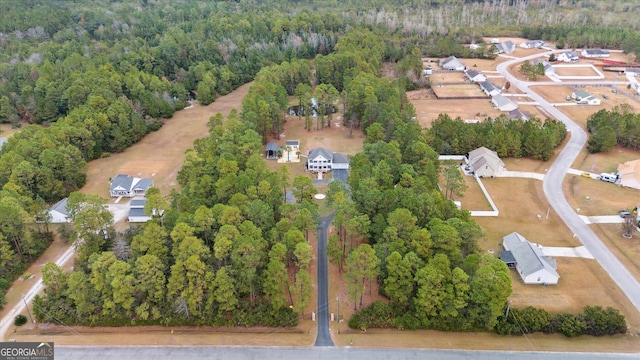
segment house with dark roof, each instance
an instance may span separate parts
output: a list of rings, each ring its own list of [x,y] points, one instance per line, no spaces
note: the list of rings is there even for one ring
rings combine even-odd
[[[461,71],[465,70],[466,66],[459,60],[454,56],[451,56],[440,61],[440,66],[445,70],[450,70]]]
[[[543,253],[542,249],[539,245],[530,242],[516,231],[505,236],[502,245],[506,251],[500,253],[500,257],[509,266],[515,268],[518,273],[525,284],[557,285],[559,278],[556,261]]]
[[[153,184],[153,179],[147,178],[138,178],[123,174],[119,174],[110,180],[110,193],[111,197],[133,197],[137,195],[144,196],[146,192]]]
[[[128,221],[132,223],[142,223],[150,221],[152,217],[146,214],[144,208],[147,202],[147,198],[135,198],[130,201],[129,208]]]
[[[491,101],[494,107],[501,111],[509,112],[518,108],[518,105],[510,99],[500,94],[499,94],[492,97]]]
[[[509,54],[514,52],[516,47],[514,43],[512,41],[508,40],[502,43],[496,44],[496,47],[498,51],[498,53],[502,53]]]
[[[282,151],[282,150],[278,144],[274,142],[270,142],[266,145],[265,150],[265,155],[266,159],[276,159],[279,157],[278,156],[279,151],[281,155]]]
[[[489,81],[484,81],[480,83],[480,87],[482,91],[486,94],[490,96],[494,96],[500,94],[501,92],[500,87],[499,89],[496,85]]]
[[[50,208],[48,213],[49,215],[49,223],[67,223],[71,222],[70,214],[67,208],[67,204],[68,198],[64,198],[55,204]]]
[[[509,111],[506,115],[508,119],[515,120],[521,120],[526,121],[530,120],[531,116],[531,115],[529,111],[525,111],[518,109],[514,109],[516,110]]]
[[[328,149],[321,147],[320,147],[309,150],[306,164],[307,170],[314,172],[327,172],[332,170],[345,169],[349,169],[349,157],[343,154],[333,152]]]
[[[499,172],[504,171],[505,165],[496,152],[484,147],[480,147],[468,153],[468,164],[475,175],[479,177],[492,177]]]
[[[610,56],[610,52],[608,50],[596,49],[584,49],[581,53],[582,56],[588,58],[605,58]]]
[[[486,76],[483,73],[476,70],[470,69],[468,69],[464,71],[464,76],[472,82],[477,83],[482,82],[487,80]]]

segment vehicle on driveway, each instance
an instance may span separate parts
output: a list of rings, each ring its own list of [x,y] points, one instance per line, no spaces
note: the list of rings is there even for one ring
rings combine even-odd
[[[589,173],[585,173],[587,172],[581,174],[582,177],[591,178],[591,174]]]
[[[621,211],[620,210],[620,214],[619,212],[621,218],[626,218],[632,214],[628,211],[623,211],[625,210]]]
[[[571,96],[567,96],[566,99],[567,101],[571,101]]]
[[[609,96],[607,95],[603,95],[604,100],[605,99],[609,99]]]

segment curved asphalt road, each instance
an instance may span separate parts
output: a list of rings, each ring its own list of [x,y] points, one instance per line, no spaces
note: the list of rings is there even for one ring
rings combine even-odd
[[[314,346],[319,347],[333,347],[334,344],[331,338],[329,324],[329,312],[328,289],[328,267],[326,254],[327,240],[327,231],[328,227],[331,223],[335,213],[331,213],[330,215],[319,218],[319,224],[317,230],[318,245],[317,274],[318,293],[317,298],[317,308],[318,330],[316,341]]]
[[[580,218],[569,204],[563,194],[562,181],[569,168],[587,141],[587,135],[584,130],[563,113],[529,88],[529,85],[538,84],[518,80],[507,71],[508,67],[516,63],[540,57],[542,53],[529,56],[505,62],[498,65],[497,69],[511,84],[527,94],[530,98],[538,103],[548,113],[565,124],[570,133],[570,139],[556,160],[548,170],[544,178],[543,185],[544,192],[550,204],[576,236],[622,290],[636,308],[640,312],[640,284],[624,266],[608,249],[588,226]],[[610,83],[603,80],[601,83]]]

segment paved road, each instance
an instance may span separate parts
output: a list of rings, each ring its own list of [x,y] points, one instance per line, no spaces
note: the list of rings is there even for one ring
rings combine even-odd
[[[326,253],[327,237],[327,230],[332,221],[335,212],[327,216],[318,218],[320,222],[317,229],[318,240],[317,279],[318,288],[317,303],[317,309],[318,332],[315,344],[316,347],[333,347],[334,344],[331,338],[329,324],[329,310],[328,287],[328,265]]]
[[[636,308],[640,311],[640,284],[600,240],[578,215],[567,201],[563,193],[562,182],[565,175],[586,142],[587,136],[584,130],[563,113],[549,103],[539,95],[530,89],[528,85],[539,84],[520,81],[508,72],[507,68],[516,63],[539,57],[543,54],[534,54],[520,59],[507,61],[498,65],[497,69],[511,84],[529,95],[531,99],[539,103],[542,108],[549,114],[564,123],[571,135],[568,143],[548,170],[543,181],[544,192],[550,204],[576,236],[600,264],[614,281],[619,286]],[[602,80],[601,83],[611,83]]]
[[[557,360],[577,360],[586,358],[584,353],[534,352],[482,351],[462,351],[411,349],[378,349],[325,347],[305,348],[270,347],[212,347],[208,346],[196,347],[60,347],[55,346],[55,360],[77,360],[92,359],[111,360],[134,359],[138,360],[181,359],[253,360],[257,359],[264,360],[305,359],[330,360],[344,359],[357,360],[393,360],[397,359],[436,360],[466,360],[470,359],[479,360],[530,360],[534,359]],[[589,353],[587,357],[594,360],[638,359],[638,354],[617,354]]]

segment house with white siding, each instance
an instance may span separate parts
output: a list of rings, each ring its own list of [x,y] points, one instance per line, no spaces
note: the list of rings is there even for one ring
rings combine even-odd
[[[530,242],[516,231],[505,236],[502,244],[505,250],[501,252],[499,257],[510,267],[516,269],[524,284],[557,285],[559,278],[557,271],[557,264],[555,260],[548,256],[544,255],[542,249],[539,245]]]

